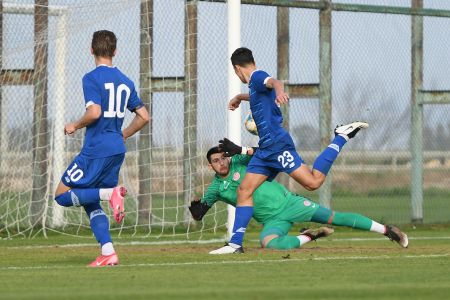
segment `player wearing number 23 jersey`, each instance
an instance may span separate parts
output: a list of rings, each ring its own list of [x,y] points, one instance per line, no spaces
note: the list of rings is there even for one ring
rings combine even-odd
[[[101,200],[109,201],[115,221],[120,224],[124,217],[124,198],[126,194],[126,189],[118,184],[120,168],[124,160],[126,150],[124,141],[142,128],[149,120],[148,112],[142,102],[137,95],[133,82],[111,63],[116,51],[116,36],[110,31],[103,30],[95,32],[93,36],[91,52],[94,56],[96,68],[84,76],[82,81],[86,111],[82,118],[75,122],[66,124],[64,129],[66,134],[73,134],[76,130],[86,127],[86,132],[83,146],[80,153],[72,162],[62,176],[61,181],[55,193],[55,199],[58,204],[65,207],[76,206],[83,206],[90,220],[91,229],[101,246],[102,254],[90,266],[101,266],[118,264],[119,260],[114,250],[109,232],[109,224],[108,219],[100,204]],[[136,114],[129,126],[122,131],[126,109]]]
[[[270,182],[280,172],[290,173],[302,165],[303,161],[296,151],[294,143],[290,135],[282,126],[283,119],[280,108],[274,100],[276,97],[275,90],[266,86],[267,81],[272,77],[263,70],[255,70],[250,74],[249,91],[249,97],[250,107],[254,120],[258,127],[259,143],[259,147],[249,165],[247,171],[253,173],[267,175]]]
[[[218,249],[217,253],[227,254],[242,250],[242,242],[246,227],[253,213],[253,194],[258,187],[266,181],[272,181],[279,172],[285,172],[296,181],[309,190],[315,190],[322,185],[332,165],[345,143],[357,133],[360,129],[369,127],[367,123],[361,122],[356,122],[343,126],[337,127],[335,131],[336,135],[332,142],[316,159],[313,166],[313,170],[306,166],[296,150],[292,139],[288,132],[282,127],[282,115],[279,106],[288,102],[289,96],[284,91],[284,87],[282,82],[273,78],[267,73],[256,68],[256,64],[251,50],[247,48],[238,48],[232,53],[231,60],[235,73],[242,82],[248,84],[249,93],[237,95],[231,99],[228,106],[231,111],[239,107],[242,101],[249,101],[251,110],[257,129],[259,137],[259,148],[255,153],[248,165],[246,174],[237,191],[237,203],[231,239],[229,245]],[[247,147],[242,147],[242,154],[247,154]],[[225,151],[226,156],[231,155]]]

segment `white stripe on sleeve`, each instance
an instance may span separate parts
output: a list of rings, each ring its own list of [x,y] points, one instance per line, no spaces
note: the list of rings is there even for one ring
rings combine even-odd
[[[266,78],[263,83],[265,84],[263,85],[266,85],[269,79],[273,78],[269,76],[269,77]]]

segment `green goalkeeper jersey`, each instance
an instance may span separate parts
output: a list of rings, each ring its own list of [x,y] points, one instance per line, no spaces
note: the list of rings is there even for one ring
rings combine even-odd
[[[246,167],[252,156],[244,155],[236,155],[232,157],[228,176],[226,178],[222,178],[217,175],[209,186],[201,201],[202,203],[206,203],[210,208],[216,201],[223,201],[236,207],[237,199],[237,190],[246,173]],[[253,193],[254,209],[253,218],[260,223],[264,223],[272,217],[277,215],[284,210],[288,203],[288,200],[293,194],[287,190],[284,186],[274,181],[270,182],[266,181]]]

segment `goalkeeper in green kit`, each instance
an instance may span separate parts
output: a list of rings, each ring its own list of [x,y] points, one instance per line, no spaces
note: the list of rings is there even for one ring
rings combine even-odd
[[[407,235],[394,226],[387,226],[374,221],[362,215],[354,213],[336,212],[320,206],[309,199],[290,192],[282,185],[274,181],[266,181],[254,192],[254,207],[253,218],[258,222],[263,224],[263,229],[260,235],[260,242],[262,247],[267,248],[283,250],[298,248],[313,240],[330,235],[334,230],[328,227],[321,227],[315,230],[308,229],[295,236],[287,235],[294,223],[311,222],[341,226],[346,226],[362,230],[376,232],[384,235],[404,248],[408,247],[408,240]],[[210,168],[217,173],[202,199],[191,202],[190,211],[194,219],[199,222],[216,201],[220,200],[236,207],[237,195],[237,189],[246,172],[247,165],[257,148],[248,148],[239,146],[225,138],[219,142],[219,146],[212,148],[206,153]],[[213,251],[209,254],[217,254]],[[239,253],[243,252],[242,247]]]

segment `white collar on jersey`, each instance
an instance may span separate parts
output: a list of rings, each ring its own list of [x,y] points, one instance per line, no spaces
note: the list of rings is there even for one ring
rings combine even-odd
[[[251,78],[255,72],[260,71],[260,69],[255,69],[250,75],[250,80]]]
[[[98,67],[103,66],[111,68],[115,68],[117,66],[112,65],[114,66],[110,66],[105,64],[100,64],[96,66]]]

